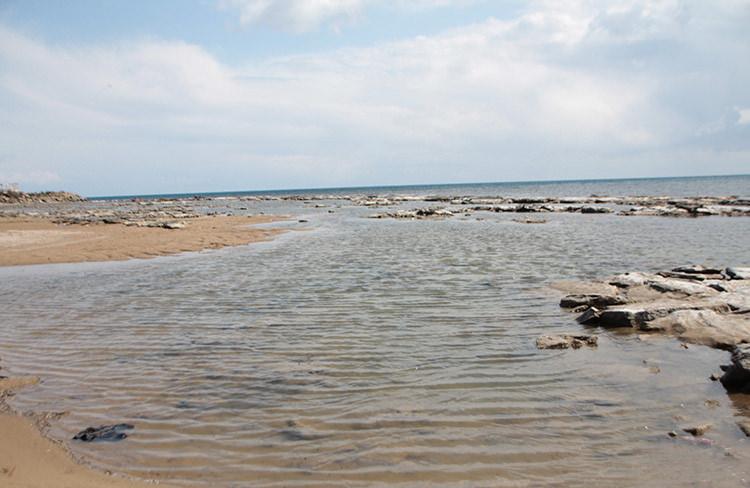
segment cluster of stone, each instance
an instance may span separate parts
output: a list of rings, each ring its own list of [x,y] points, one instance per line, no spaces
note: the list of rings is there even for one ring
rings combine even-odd
[[[85,198],[73,193],[61,191],[57,192],[50,192],[28,193],[12,189],[4,189],[0,191],[0,204],[16,204],[39,203],[74,202],[78,202],[85,201]]]

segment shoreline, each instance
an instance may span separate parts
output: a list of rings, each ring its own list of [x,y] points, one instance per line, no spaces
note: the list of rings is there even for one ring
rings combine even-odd
[[[32,265],[113,261],[149,258],[235,246],[267,241],[286,230],[253,227],[257,225],[281,221],[286,217],[264,216],[224,216],[196,216],[184,224],[174,227],[143,227],[118,224],[60,224],[50,218],[30,216],[0,217],[0,267]],[[5,401],[19,390],[37,385],[41,379],[37,377],[5,377],[0,374],[0,485],[10,488],[42,488],[50,486],[69,486],[79,488],[139,488],[163,483],[157,480],[141,480],[96,470],[75,457],[65,442],[54,440],[44,434],[44,417],[36,419],[16,411]]]
[[[35,385],[40,381],[37,377],[20,377],[18,378],[0,378],[0,484],[7,488],[44,488],[52,486],[84,488],[144,488],[161,482],[157,480],[139,480],[96,470],[77,461],[64,443],[54,441],[44,435],[42,428],[30,418],[13,410],[5,400],[8,396],[12,396],[16,390]]]
[[[285,217],[260,216],[205,216],[194,218],[174,228],[129,226],[118,224],[57,224],[51,218],[29,217],[0,217],[0,266],[19,266],[23,265],[113,261],[133,259],[145,259],[175,254],[249,244],[268,240],[285,231],[281,229],[263,229],[252,226],[280,221]]]

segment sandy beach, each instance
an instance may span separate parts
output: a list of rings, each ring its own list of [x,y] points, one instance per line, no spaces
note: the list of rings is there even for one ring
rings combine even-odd
[[[253,228],[251,225],[269,223],[279,219],[267,216],[212,216],[192,219],[182,229],[169,229],[154,227],[138,227],[115,224],[81,225],[59,225],[49,219],[33,218],[0,218],[0,266],[123,260],[135,258],[148,258],[172,254],[241,245],[266,240],[279,233],[279,230]]]

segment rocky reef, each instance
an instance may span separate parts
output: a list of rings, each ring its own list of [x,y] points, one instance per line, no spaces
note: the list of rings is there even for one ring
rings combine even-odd
[[[366,199],[352,199],[353,204],[371,207],[393,206],[406,202],[420,201],[441,203],[452,206],[433,207],[385,212],[373,215],[374,218],[419,219],[434,217],[441,218],[476,212],[509,213],[562,213],[585,214],[614,214],[622,216],[695,217],[716,216],[732,217],[750,216],[750,201],[734,197],[689,197],[681,198],[648,196],[638,197],[602,197],[598,196],[584,197],[507,198],[501,197],[387,197],[379,196]]]

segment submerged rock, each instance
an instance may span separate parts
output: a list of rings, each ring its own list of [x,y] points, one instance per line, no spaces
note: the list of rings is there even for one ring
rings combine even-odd
[[[703,436],[707,432],[712,428],[712,424],[702,424],[695,426],[688,427],[681,429],[685,432],[697,437]]]
[[[127,430],[131,430],[135,428],[132,424],[122,423],[121,424],[109,425],[105,425],[97,427],[90,427],[80,432],[73,437],[73,440],[78,440],[83,442],[104,441],[118,441],[127,438],[128,434],[123,431]]]
[[[563,349],[572,348],[577,349],[584,346],[595,347],[598,345],[598,337],[590,335],[547,335],[537,338],[536,343],[537,348],[542,349]]]

